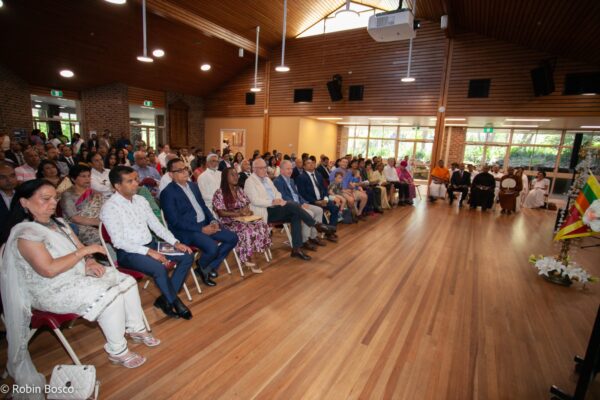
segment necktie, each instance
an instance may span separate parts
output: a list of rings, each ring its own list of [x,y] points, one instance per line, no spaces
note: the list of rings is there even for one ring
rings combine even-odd
[[[320,191],[317,183],[316,178],[313,173],[308,174],[311,176],[315,193],[317,199],[319,200],[321,197]]]

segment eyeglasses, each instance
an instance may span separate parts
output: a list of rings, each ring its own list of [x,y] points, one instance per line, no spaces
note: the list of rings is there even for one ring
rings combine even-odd
[[[187,173],[188,172],[187,168],[180,168],[182,169],[178,169],[170,171],[172,173],[178,173],[186,171],[185,172]]]
[[[264,166],[260,166],[262,167],[254,167],[255,170],[261,169],[265,169],[268,167]]]

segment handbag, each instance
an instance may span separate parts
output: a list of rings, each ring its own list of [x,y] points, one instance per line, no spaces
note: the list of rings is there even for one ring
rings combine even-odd
[[[79,400],[96,399],[98,394],[99,383],[96,379],[96,371],[94,365],[56,365],[53,370],[49,385],[47,388],[47,398],[50,400]]]

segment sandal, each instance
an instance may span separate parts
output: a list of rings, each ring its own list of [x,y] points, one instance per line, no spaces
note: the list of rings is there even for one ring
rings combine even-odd
[[[110,355],[108,356],[109,360],[112,364],[120,365],[129,368],[136,368],[142,365],[146,362],[146,358],[136,353],[130,351],[126,351],[123,355],[118,356]]]
[[[263,273],[262,269],[252,262],[245,262],[245,266],[251,269],[252,272],[258,274]]]
[[[148,347],[153,347],[157,346],[162,342],[158,339],[153,337],[149,332],[145,331],[144,332],[134,333],[129,333],[129,335],[133,342],[138,343],[142,343],[146,345]]]

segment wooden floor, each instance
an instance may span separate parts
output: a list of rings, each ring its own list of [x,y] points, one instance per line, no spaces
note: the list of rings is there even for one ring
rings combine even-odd
[[[289,258],[280,233],[273,250],[274,261],[264,269],[266,273],[241,279],[238,272],[217,278],[217,288],[207,288],[201,296],[195,291],[191,309],[195,317],[190,321],[166,319],[151,306],[158,290],[152,285],[141,293],[146,312],[161,345],[153,350],[136,344],[130,347],[148,356],[148,363],[134,371],[110,365],[102,349],[103,339],[100,329],[81,320],[64,333],[83,362],[96,365],[103,399],[462,399],[548,399],[549,385],[556,384],[572,393],[575,385],[572,356],[584,353],[600,298],[600,286],[563,288],[542,280],[527,260],[530,254],[554,254],[558,248],[550,241],[555,212],[529,209],[512,216],[453,208],[444,203],[428,204],[423,201],[412,207],[402,207],[339,230],[340,242],[318,250],[311,263]],[[70,362],[66,353],[49,332],[42,332],[29,344],[33,359],[39,370],[49,375],[54,364]],[[600,248],[575,251],[574,258],[600,277]],[[0,362],[6,359],[6,341],[0,349]],[[597,381],[592,390],[600,394]]]

